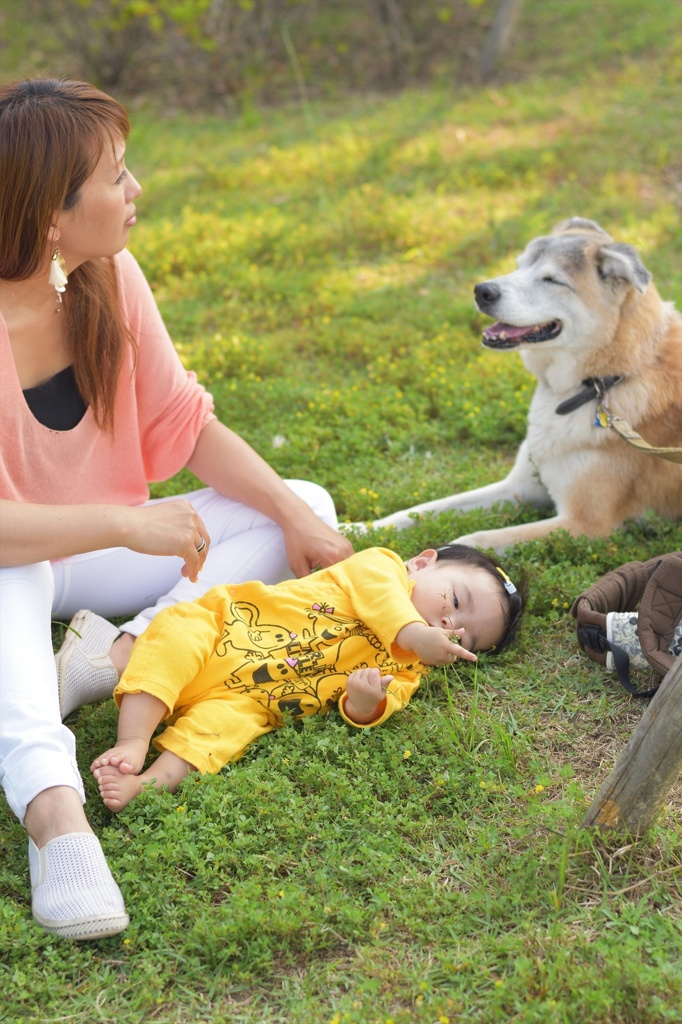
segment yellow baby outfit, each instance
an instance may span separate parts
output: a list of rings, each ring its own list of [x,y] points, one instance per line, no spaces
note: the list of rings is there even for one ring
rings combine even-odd
[[[410,622],[423,621],[409,598],[413,585],[400,558],[388,549],[372,548],[309,576],[268,586],[258,582],[214,587],[196,601],[177,604],[159,613],[135,644],[131,658],[114,695],[119,706],[123,693],[149,692],[167,705],[166,729],[152,741],[158,750],[170,750],[202,772],[218,772],[225,764],[240,757],[249,744],[284,723],[285,713],[299,716],[326,712],[337,703],[344,719],[345,681],[354,669],[377,666],[383,675],[394,676],[372,727],[406,705],[426,668],[411,652],[401,650],[393,642],[399,631]]]

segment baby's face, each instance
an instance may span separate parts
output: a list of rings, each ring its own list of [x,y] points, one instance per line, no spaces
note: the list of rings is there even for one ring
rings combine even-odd
[[[411,599],[416,609],[429,625],[449,630],[465,628],[461,644],[472,652],[488,650],[502,640],[506,626],[504,597],[494,577],[483,569],[455,561],[437,560],[435,551],[427,551],[408,562],[408,575],[415,581]]]

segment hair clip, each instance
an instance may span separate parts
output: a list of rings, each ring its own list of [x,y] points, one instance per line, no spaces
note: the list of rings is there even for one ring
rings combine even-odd
[[[498,566],[495,568],[502,578],[504,587],[507,593],[511,595],[517,592],[517,589],[511,581],[507,574]]]

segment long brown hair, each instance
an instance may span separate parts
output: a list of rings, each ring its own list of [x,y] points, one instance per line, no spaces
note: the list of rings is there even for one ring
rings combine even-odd
[[[93,172],[105,146],[129,135],[129,121],[125,109],[114,99],[87,83],[52,79],[32,79],[0,86],[0,279],[21,281],[37,273],[45,261],[46,241],[56,211],[67,211],[78,204],[80,189]],[[114,400],[126,343],[132,342],[121,316],[114,265],[110,257],[84,262],[70,274],[63,309],[72,347],[75,380],[85,402],[91,406],[98,426],[113,429]]]

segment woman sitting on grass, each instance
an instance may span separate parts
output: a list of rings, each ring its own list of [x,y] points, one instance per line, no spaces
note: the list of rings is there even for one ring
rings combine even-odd
[[[393,551],[373,547],[310,576],[269,586],[257,582],[218,586],[191,603],[177,604],[159,614],[139,640],[114,695],[120,709],[117,744],[98,757],[91,766],[105,804],[115,812],[125,807],[147,784],[174,791],[189,771],[217,773],[260,737],[283,724],[286,712],[296,717],[328,711],[336,703],[345,721],[361,727],[378,725],[409,702],[427,666],[448,664],[457,657],[476,662],[475,650],[499,652],[512,641],[522,612],[523,599],[505,573],[487,556],[473,548],[455,544],[422,552],[404,564]],[[161,753],[146,771],[142,771],[153,732],[163,720],[167,728],[152,742]]]
[[[73,939],[94,939],[119,932],[129,923],[123,900],[83,810],[84,792],[76,761],[74,736],[61,719],[85,701],[111,694],[136,639],[162,607],[188,600],[220,581],[278,580],[330,565],[353,552],[350,543],[337,532],[333,501],[321,487],[301,481],[284,482],[246,443],[214,417],[212,399],[180,362],[141,270],[125,247],[136,220],[135,202],[142,190],[124,163],[128,116],[115,100],[85,83],[38,79],[0,86],[0,435],[0,655],[1,717],[0,776],[9,804],[28,830],[33,916],[48,932]],[[168,479],[186,466],[207,486],[180,499],[149,501],[148,481]],[[50,618],[65,618],[79,612],[55,665]],[[135,615],[120,630],[101,617]]]

